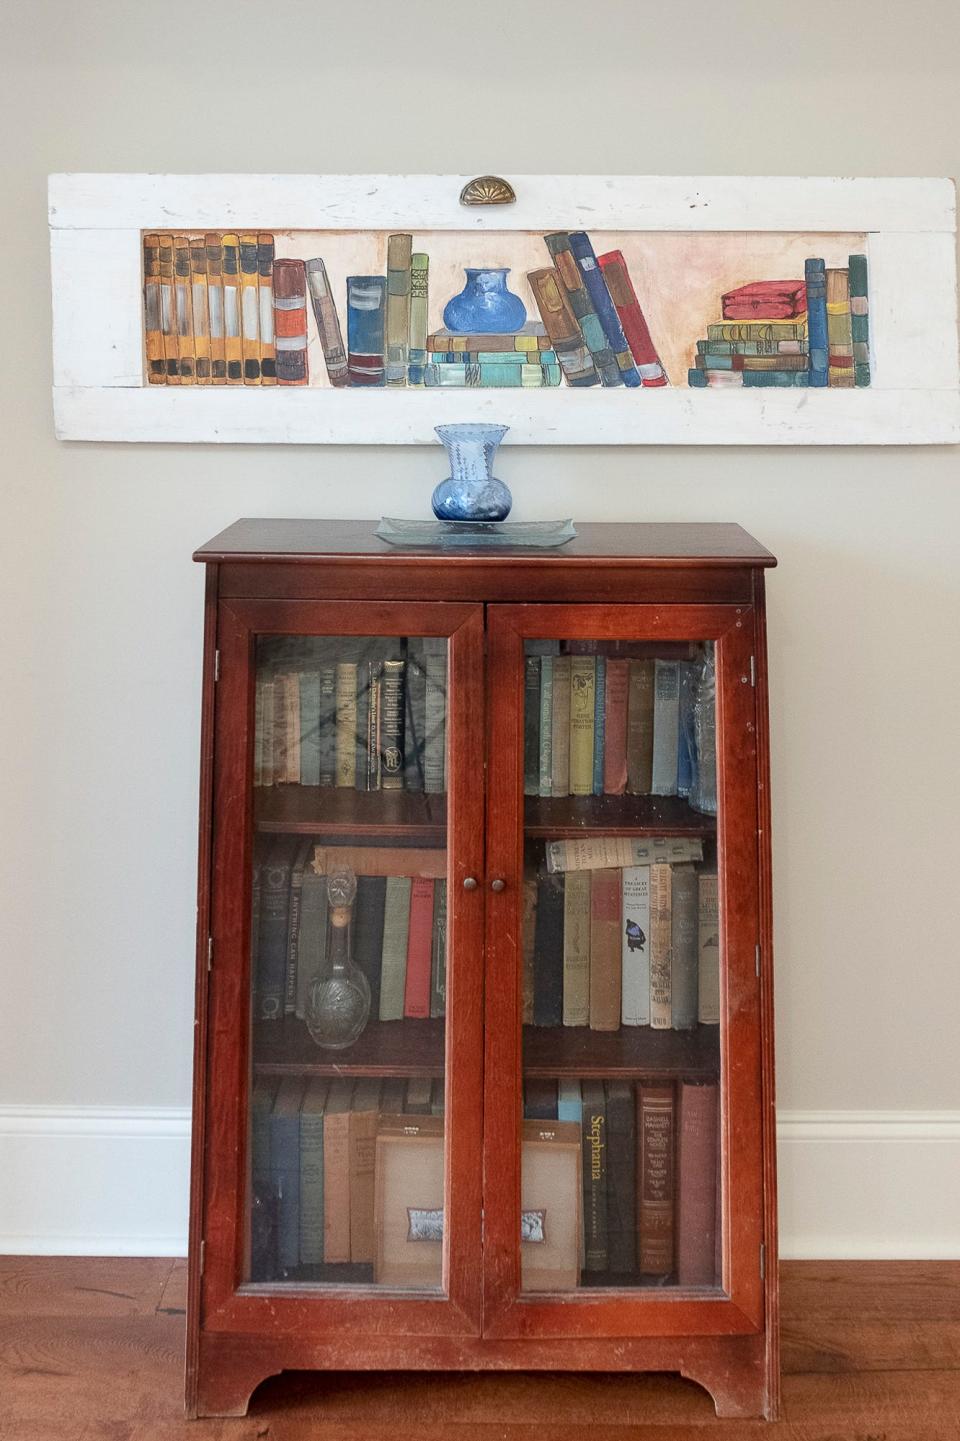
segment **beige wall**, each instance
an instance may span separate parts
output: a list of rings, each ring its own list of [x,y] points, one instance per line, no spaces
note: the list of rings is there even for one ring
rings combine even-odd
[[[52,435],[44,177],[51,170],[769,173],[948,175],[960,168],[959,11],[952,0],[904,6],[810,0],[805,4],[533,3],[260,3],[8,0],[2,11],[4,342],[0,354],[3,407],[3,803],[0,924],[0,1102],[183,1106],[189,1098],[201,576],[190,550],[238,515],[416,515],[443,471],[440,449],[224,448],[57,444]],[[781,557],[770,580],[780,1099],[785,1108],[956,1108],[955,1018],[960,1005],[956,940],[959,470],[956,450],[526,449],[506,452],[500,471],[516,492],[516,518],[568,514],[593,519],[737,519]]]

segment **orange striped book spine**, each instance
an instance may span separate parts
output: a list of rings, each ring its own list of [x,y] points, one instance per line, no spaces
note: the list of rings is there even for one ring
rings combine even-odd
[[[178,234],[174,239],[174,274],[176,321],[179,351],[179,370],[181,385],[191,385],[195,383],[195,344],[193,326],[191,264],[189,238]]]
[[[224,323],[224,300],[222,266],[222,249],[221,236],[211,231],[204,236],[207,274],[207,292],[211,377],[212,385],[226,384],[226,361]]]
[[[276,355],[273,312],[273,268],[275,256],[275,237],[269,233],[258,233],[257,242],[261,385],[269,386],[277,384],[276,365]]]
[[[166,378],[163,337],[161,322],[161,290],[159,256],[159,235],[146,233],[143,238],[145,355],[148,383],[153,384],[163,384]]]
[[[161,322],[166,383],[176,385],[180,384],[179,363],[179,348],[177,335],[173,237],[169,235],[159,235],[159,254]]]
[[[281,385],[306,385],[308,381],[306,292],[306,277],[304,261],[292,259],[277,259],[274,263],[273,283],[277,381]]]
[[[198,384],[209,384],[211,379],[210,344],[205,243],[203,235],[190,236],[192,312],[196,360],[196,379]]]
[[[222,236],[222,270],[224,301],[224,327],[226,366],[227,384],[243,384],[243,364],[240,305],[239,254],[239,237],[234,233],[227,233]]]

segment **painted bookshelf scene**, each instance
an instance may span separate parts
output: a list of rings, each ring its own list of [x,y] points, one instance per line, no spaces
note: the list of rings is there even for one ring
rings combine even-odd
[[[219,231],[199,233],[142,232],[144,380],[147,385],[415,389],[453,388],[584,389],[867,387],[870,383],[868,235],[848,233],[573,231],[533,232]]]
[[[250,887],[252,1044],[246,1277],[252,1282],[375,1286],[437,1292],[442,1286],[447,939],[446,852],[447,641],[441,637],[261,636],[257,642],[253,737],[254,833]]]
[[[522,1264],[522,1287],[528,1291],[601,1287],[717,1287],[721,1284],[720,1125],[721,934],[719,900],[714,650],[712,644],[530,640],[525,645],[524,761],[525,865],[522,913],[523,1133],[521,1207],[536,1216],[542,1247],[556,1247],[554,1267]],[[557,1153],[550,1167],[528,1145],[532,1127],[553,1138]]]

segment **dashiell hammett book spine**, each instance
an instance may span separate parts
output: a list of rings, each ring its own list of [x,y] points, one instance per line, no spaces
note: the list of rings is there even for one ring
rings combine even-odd
[[[644,387],[662,387],[668,385],[668,379],[655,347],[644,315],[635,292],[622,252],[618,250],[605,253],[598,258],[601,270]]]
[[[261,381],[260,354],[258,272],[257,237],[255,233],[244,233],[239,236],[241,319],[241,344],[244,385],[259,385]]]
[[[350,276],[347,280],[348,364],[351,385],[383,386],[385,382],[384,373],[384,354],[386,279],[382,276]]]
[[[302,261],[293,259],[277,259],[274,263],[274,325],[276,350],[277,382],[281,385],[306,385],[308,381],[306,297],[305,265]]]
[[[603,385],[616,386],[623,384],[622,374],[571,248],[571,241],[568,232],[555,232],[544,236],[545,243],[553,260],[564,291]]]
[[[204,246],[206,258],[211,384],[222,385],[227,382],[224,319],[224,297],[222,267],[222,241],[219,233],[211,232],[204,235]]]
[[[196,379],[198,384],[207,385],[211,383],[211,370],[207,272],[205,244],[203,235],[192,235],[190,239],[191,279],[193,322],[196,360]]]
[[[273,269],[275,257],[275,247],[274,236],[269,233],[257,233],[258,296],[259,308],[260,357],[261,384],[265,386],[275,385],[277,381],[273,297]]]
[[[585,232],[571,232],[569,238],[571,249],[616,361],[624,387],[639,388],[643,382],[636,367],[617,312],[589,237]]]
[[[145,234],[143,238],[145,354],[147,376],[149,384],[164,384],[166,379],[161,321],[161,289],[159,253],[160,239],[158,234]]]
[[[546,331],[568,385],[580,388],[598,385],[599,377],[564,288],[556,268],[548,267],[528,273],[528,278]]]
[[[179,351],[179,369],[181,385],[193,385],[196,379],[195,370],[195,348],[193,324],[190,249],[188,237],[177,235],[174,239],[174,288],[177,332]]]
[[[306,278],[329,381],[333,387],[339,388],[350,385],[346,352],[344,347],[340,322],[324,262],[320,257],[306,261]]]

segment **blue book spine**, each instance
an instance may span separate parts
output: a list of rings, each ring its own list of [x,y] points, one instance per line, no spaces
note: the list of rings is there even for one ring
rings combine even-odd
[[[819,382],[814,381],[812,372],[804,371],[743,371],[743,388],[768,388],[805,387]]]
[[[690,795],[693,781],[693,759],[690,747],[692,732],[692,718],[697,666],[693,661],[681,661],[679,673],[679,719],[678,744],[677,794],[685,798]]]
[[[320,678],[319,671],[300,672],[299,683],[301,741],[300,773],[301,785],[320,786]]]
[[[383,386],[385,382],[384,371],[384,340],[386,279],[382,276],[350,276],[347,280],[348,369],[351,385]]]
[[[688,386],[692,388],[707,388],[709,383],[706,371],[698,368],[693,368],[688,370]]]
[[[596,659],[593,772],[592,791],[595,795],[603,795],[603,779],[605,732],[605,657],[599,654]]]
[[[271,1172],[278,1210],[277,1258],[280,1271],[289,1271],[299,1265],[299,1188],[300,1172],[299,1159],[300,1123],[299,1106],[291,1095],[282,1103],[279,1099],[285,1095],[282,1082],[277,1104],[270,1119]],[[296,1083],[290,1089],[292,1093],[296,1088]]]
[[[615,307],[612,300],[589,237],[585,232],[571,232],[569,237],[570,247],[617,363],[624,386],[635,388],[642,386],[641,377],[635,365]]]
[[[805,262],[805,280],[807,303],[809,366],[809,385],[813,387],[826,387],[828,383],[828,343],[825,265],[824,260],[819,258],[808,258]]]

